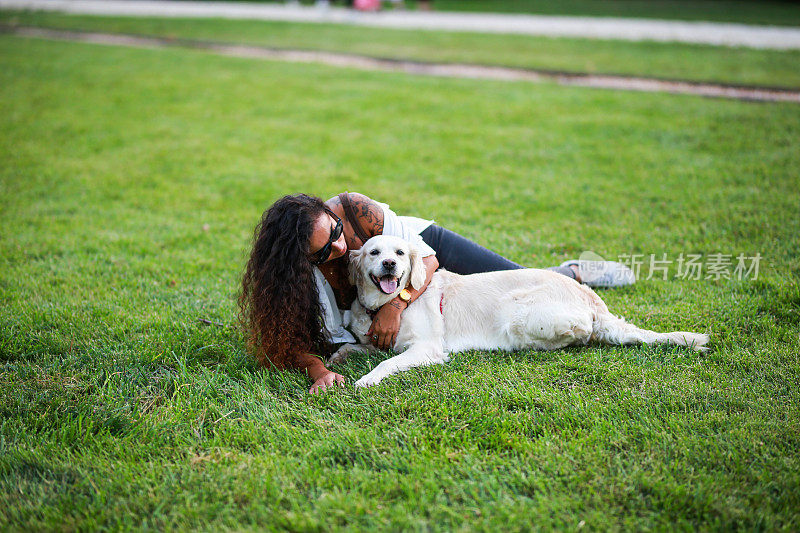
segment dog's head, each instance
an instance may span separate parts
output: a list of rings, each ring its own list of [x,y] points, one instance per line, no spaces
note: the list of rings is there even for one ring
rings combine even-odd
[[[357,287],[359,300],[367,309],[375,310],[394,298],[410,284],[413,289],[422,288],[426,278],[425,267],[419,250],[407,241],[398,237],[379,235],[368,240],[361,249],[350,253],[349,274],[351,283]]]

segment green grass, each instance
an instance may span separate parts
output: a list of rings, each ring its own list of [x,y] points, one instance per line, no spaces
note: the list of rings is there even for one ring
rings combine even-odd
[[[1,530],[81,529],[376,529],[487,530],[572,529],[797,530],[800,525],[800,338],[799,107],[788,104],[764,104],[530,84],[449,80],[220,57],[187,50],[141,50],[1,37],[0,42],[0,522]],[[256,369],[235,329],[202,325],[198,318],[233,324],[235,293],[252,229],[264,208],[281,194],[303,191],[326,197],[346,189],[389,202],[400,213],[428,217],[528,266],[549,266],[589,248],[610,258],[621,254],[740,253],[765,255],[758,281],[648,280],[602,295],[614,311],[645,327],[710,332],[713,352],[699,355],[684,349],[585,347],[551,352],[473,352],[457,355],[449,365],[413,370],[364,392],[349,388],[310,398],[304,375]],[[381,358],[357,356],[338,369],[352,383]]]
[[[577,72],[602,73],[773,86],[800,87],[800,51],[777,51],[681,44],[578,39],[560,39],[528,36],[393,30],[328,24],[300,24],[276,22],[193,19],[153,19],[74,16],[51,13],[0,12],[0,24],[17,24],[56,28],[128,33],[175,38],[201,39],[254,44],[280,48],[297,48],[352,53],[391,58],[447,62],[461,62]]]
[[[716,0],[560,0],[556,2],[548,0],[434,0],[433,4],[437,10],[498,12],[577,16],[627,17],[689,20],[701,20],[755,24],[782,25],[800,25],[800,7],[796,2],[786,1]]]
[[[713,0],[560,0],[556,2],[549,0],[432,0],[432,6],[438,11],[493,12],[575,16],[623,17],[670,19],[695,21],[700,20],[754,24],[783,25],[800,25],[800,7],[793,1]],[[412,9],[416,7],[416,0],[405,0],[405,6]],[[332,5],[344,5],[343,0],[332,0]],[[303,4],[309,5],[314,4],[314,0],[301,0]],[[385,2],[385,8],[391,8],[391,3]],[[284,0],[273,0],[280,3]]]

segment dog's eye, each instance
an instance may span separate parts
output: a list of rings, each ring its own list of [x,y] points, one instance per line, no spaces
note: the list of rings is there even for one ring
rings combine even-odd
[[[400,256],[404,255],[404,254],[403,250],[397,250],[396,253],[396,255]]]
[[[375,255],[379,255],[380,251],[377,249],[373,249],[370,253],[370,255],[377,256]]]

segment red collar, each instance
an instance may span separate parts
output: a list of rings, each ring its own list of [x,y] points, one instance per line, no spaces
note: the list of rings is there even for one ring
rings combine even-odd
[[[440,313],[441,314],[443,315],[443,294],[442,292],[440,299],[439,305]]]

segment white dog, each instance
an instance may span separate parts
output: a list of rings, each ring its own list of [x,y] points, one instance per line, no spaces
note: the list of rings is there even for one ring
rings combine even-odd
[[[589,288],[559,273],[536,269],[523,269],[476,274],[464,276],[442,270],[435,273],[426,291],[404,311],[394,349],[401,354],[380,363],[373,370],[356,382],[356,388],[376,385],[386,377],[419,366],[448,362],[448,354],[471,349],[485,350],[492,349],[510,350],[527,349],[555,350],[570,345],[597,341],[608,344],[664,343],[689,346],[699,351],[707,350],[708,335],[685,332],[658,333],[638,328],[611,314],[599,296]],[[343,362],[348,354],[355,351],[375,351],[366,335],[372,321],[371,315],[409,285],[415,289],[422,287],[426,278],[424,265],[418,251],[405,240],[389,236],[375,236],[350,255],[350,280],[357,287],[358,297],[351,309],[350,327],[359,338],[360,345],[344,344],[328,361],[332,363]]]

